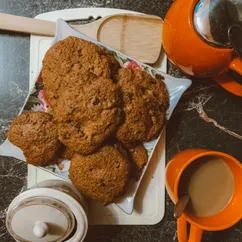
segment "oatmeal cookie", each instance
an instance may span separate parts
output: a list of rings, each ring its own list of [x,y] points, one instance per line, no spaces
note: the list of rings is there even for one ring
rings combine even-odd
[[[141,144],[135,147],[127,149],[129,151],[132,163],[132,176],[133,176],[137,179],[135,180],[139,180],[140,177],[142,173],[142,171],[144,167],[148,161],[148,156],[147,151],[144,146],[145,145]]]
[[[82,77],[83,83],[76,82],[71,80],[60,95],[58,101],[53,109],[54,116],[57,121],[58,132],[60,141],[66,146],[78,153],[85,155],[94,152],[116,129],[122,117],[122,113],[119,107],[120,91],[117,85],[112,82],[112,80],[102,77],[97,77],[92,74],[82,74],[85,75]]]
[[[25,112],[15,118],[12,123],[9,131],[8,138],[13,144],[21,149],[26,157],[27,163],[37,166],[43,166],[51,163],[56,153],[60,147],[60,142],[59,144],[56,125],[53,120],[53,116],[47,113],[41,112]]]
[[[130,161],[131,165],[131,176],[134,177],[138,181],[142,173],[142,171],[145,165],[147,164],[148,160],[148,155],[147,151],[142,143],[138,144],[132,144],[132,146],[122,144],[118,142],[115,142],[113,146],[118,149],[120,153],[121,153]]]
[[[120,126],[117,131],[116,135],[117,139],[125,144],[132,143],[136,143],[142,141],[149,141],[157,137],[159,133],[164,125],[166,120],[166,112],[169,106],[169,97],[168,92],[165,85],[162,81],[160,76],[156,78],[154,78],[146,72],[121,68],[118,73],[118,83],[121,87],[122,96],[123,102],[123,108],[125,115],[124,122]]]
[[[47,96],[47,97],[52,107],[54,105],[57,98],[58,100],[58,95],[69,81],[70,78],[74,78],[81,73],[91,73],[99,77],[112,78],[112,75],[116,73],[119,65],[117,61],[108,51],[103,48],[96,45],[88,41],[75,37],[71,36],[57,43],[47,51],[43,61],[42,76]]]
[[[67,147],[63,147],[62,150],[61,155],[60,153],[60,158],[67,160],[71,160],[75,153],[74,151]]]
[[[75,187],[81,192],[85,195],[90,198],[98,201],[105,205],[112,203],[116,197],[120,195],[124,190],[127,184],[129,176],[130,166],[129,162],[115,147],[107,145],[98,150],[97,152],[90,155],[83,156],[79,154],[75,154],[72,159],[70,168],[69,172],[70,178]]]

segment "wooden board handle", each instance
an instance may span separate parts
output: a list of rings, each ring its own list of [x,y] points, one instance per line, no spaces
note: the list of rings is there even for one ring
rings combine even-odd
[[[26,33],[44,36],[54,36],[55,34],[56,23],[54,22],[29,18],[25,17],[18,16],[0,13],[0,30],[4,30],[17,32]]]

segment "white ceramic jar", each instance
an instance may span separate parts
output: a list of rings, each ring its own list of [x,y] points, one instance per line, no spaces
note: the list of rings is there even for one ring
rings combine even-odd
[[[88,229],[87,212],[87,205],[84,199],[76,189],[70,184],[64,181],[58,180],[47,180],[39,183],[35,186],[17,196],[11,203],[7,211],[6,224],[8,231],[16,241],[21,242],[76,242],[80,242],[84,240]]]

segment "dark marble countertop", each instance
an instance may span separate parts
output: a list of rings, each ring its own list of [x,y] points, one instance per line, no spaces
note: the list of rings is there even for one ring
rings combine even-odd
[[[193,84],[185,94],[175,111],[167,127],[167,138],[166,142],[167,152],[167,163],[176,152],[191,148],[203,148],[227,152],[242,162],[242,111],[241,98],[231,95],[211,80],[193,80]],[[0,143],[4,140],[7,130],[12,119],[19,111],[28,92],[29,72],[29,36],[9,33],[0,31]],[[41,0],[0,0],[0,12],[33,17],[41,13],[68,8],[89,7],[106,7],[127,9],[164,17],[173,0],[155,0],[151,1],[141,0]],[[176,222],[172,215],[173,204],[167,195],[166,198],[166,211],[163,220],[158,224],[151,226],[90,226],[86,241],[112,242],[150,242],[163,241],[168,242],[177,241],[176,232]],[[6,209],[14,197],[26,188],[27,167],[25,163],[11,158],[0,157],[0,242],[9,242],[14,240],[8,234],[4,225]],[[242,221],[228,230],[217,232],[204,232],[203,242],[237,242],[242,241]],[[175,67],[170,66],[169,73],[176,76],[182,75]]]

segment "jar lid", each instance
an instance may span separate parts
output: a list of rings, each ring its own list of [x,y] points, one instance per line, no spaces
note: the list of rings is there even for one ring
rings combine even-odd
[[[70,196],[60,191],[54,189],[44,188],[36,188],[24,192],[15,198],[9,206],[6,219],[6,226],[9,232],[16,241],[23,242],[30,242],[34,241],[39,242],[56,242],[69,241],[78,242],[83,241],[87,231],[87,220],[85,212],[77,201]]]
[[[7,226],[8,230],[12,236],[16,239],[21,242],[32,241],[44,242],[49,241],[64,241],[72,232],[74,228],[75,224],[75,219],[73,214],[65,204],[55,199],[47,197],[35,197],[26,199],[9,211],[7,218]]]

